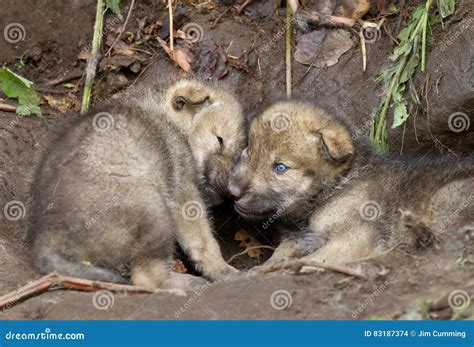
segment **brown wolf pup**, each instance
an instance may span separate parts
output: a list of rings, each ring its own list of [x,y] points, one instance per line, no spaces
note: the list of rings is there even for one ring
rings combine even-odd
[[[235,98],[215,86],[194,80],[181,80],[161,92],[153,88],[139,89],[124,95],[118,100],[97,110],[89,116],[81,118],[51,144],[37,170],[32,191],[33,197],[30,233],[33,263],[44,273],[56,271],[62,274],[94,280],[124,282],[121,272],[130,266],[133,284],[150,287],[186,288],[205,282],[197,277],[171,272],[170,264],[174,249],[174,241],[178,241],[200,271],[209,279],[219,280],[238,271],[224,262],[209,222],[206,207],[210,204],[220,202],[221,196],[227,194],[226,187],[229,173],[245,144],[244,118],[239,104]]]
[[[229,189],[236,199],[235,208],[245,218],[271,221],[278,220],[283,231],[281,244],[263,268],[267,268],[280,261],[295,257],[322,262],[343,263],[374,256],[401,242],[413,242],[428,232],[449,235],[474,230],[474,162],[472,157],[459,160],[426,157],[408,160],[392,159],[373,153],[364,141],[351,134],[344,122],[320,109],[304,102],[291,101],[276,103],[254,119],[250,126],[248,147],[244,151],[229,180]]]

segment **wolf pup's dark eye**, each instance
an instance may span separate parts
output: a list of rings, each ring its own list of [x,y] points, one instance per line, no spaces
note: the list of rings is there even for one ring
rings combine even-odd
[[[216,136],[218,140],[221,150],[225,149],[224,148],[224,141],[222,137],[218,136]]]
[[[288,168],[285,164],[281,163],[277,163],[274,168],[275,172],[279,174],[281,174],[285,173],[288,169]]]

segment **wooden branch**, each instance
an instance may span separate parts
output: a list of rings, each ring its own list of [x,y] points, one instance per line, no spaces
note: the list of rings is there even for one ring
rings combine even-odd
[[[142,287],[89,280],[60,275],[59,273],[53,272],[14,291],[0,297],[0,309],[9,309],[21,301],[49,290],[66,289],[90,292],[105,290],[117,292],[123,292],[129,294],[146,294],[163,293],[170,294],[185,295],[184,291],[173,289],[168,290],[164,289],[157,289],[153,290]]]
[[[316,25],[322,25],[320,24],[339,26],[348,28],[352,28],[357,22],[356,20],[349,18],[345,17],[328,15],[324,14],[314,11],[309,12],[307,11],[303,11],[297,14],[297,18],[308,21],[309,24]]]
[[[365,275],[349,268],[343,266],[326,263],[316,261],[312,261],[306,260],[307,261],[299,260],[294,260],[277,264],[267,269],[263,270],[263,273],[269,273],[281,270],[284,270],[288,269],[293,271],[298,272],[305,266],[319,268],[341,273],[344,274],[362,279],[368,279]]]
[[[0,103],[0,111],[11,112],[16,112],[16,108],[18,108],[15,106],[3,103]]]

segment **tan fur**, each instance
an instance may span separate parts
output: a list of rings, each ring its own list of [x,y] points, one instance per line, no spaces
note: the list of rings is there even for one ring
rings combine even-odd
[[[210,279],[221,279],[237,271],[224,262],[206,211],[208,205],[218,203],[227,192],[226,188],[229,172],[245,143],[244,118],[237,100],[217,87],[195,80],[181,80],[161,92],[151,88],[138,89],[122,96],[119,101],[95,110],[91,115],[80,119],[49,147],[37,172],[32,192],[34,196],[30,232],[32,240],[33,262],[43,272],[57,271],[64,274],[92,279],[123,282],[119,272],[125,267],[131,267],[133,284],[151,287],[200,285],[204,282],[191,276],[171,273],[170,264],[175,239],[195,264],[197,269]],[[109,129],[101,130],[97,115],[110,119]],[[85,262],[93,264],[86,267]]]
[[[308,103],[291,101],[274,104],[255,119],[250,126],[248,147],[243,153],[229,180],[229,189],[236,198],[236,210],[245,217],[256,220],[261,220],[277,214],[284,226],[283,241],[265,266],[270,266],[275,262],[294,257],[333,263],[344,263],[373,256],[401,242],[410,244],[431,233],[453,236],[474,228],[474,165],[473,158],[458,160],[447,158],[418,158],[402,160],[376,154],[361,140],[353,141],[349,129],[343,121]],[[277,173],[275,169],[278,163],[284,163],[289,169],[284,173]]]

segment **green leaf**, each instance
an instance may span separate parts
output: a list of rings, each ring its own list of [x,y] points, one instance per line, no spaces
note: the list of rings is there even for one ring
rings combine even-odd
[[[65,83],[64,82],[63,87],[70,89],[75,88],[75,85],[71,83]]]
[[[393,104],[394,112],[394,117],[392,127],[392,129],[397,127],[405,123],[405,122],[409,116],[406,105],[406,102],[403,97],[402,93],[404,92],[405,87],[406,86],[402,85],[395,94],[393,98],[394,98],[394,106]]]
[[[109,9],[121,20],[123,20],[123,17],[120,10],[120,0],[106,0],[106,5],[107,9]]]
[[[388,11],[392,13],[398,12],[398,10],[395,4],[390,4],[388,7]]]
[[[438,8],[440,14],[443,19],[454,13],[455,7],[455,0],[437,0],[437,4]]]
[[[409,55],[412,49],[412,44],[409,42],[407,42],[394,49],[393,53],[389,56],[389,58],[391,61],[395,61],[402,55]]]
[[[41,118],[42,116],[41,110],[39,106],[39,98],[34,89],[32,82],[16,74],[8,68],[0,68],[0,89],[8,98],[18,98],[19,105],[16,110],[17,114],[24,116],[34,114]]]

